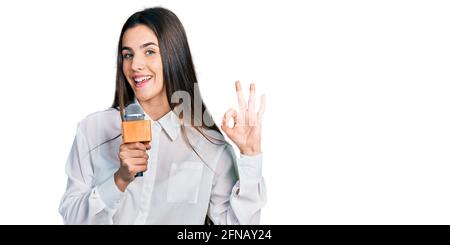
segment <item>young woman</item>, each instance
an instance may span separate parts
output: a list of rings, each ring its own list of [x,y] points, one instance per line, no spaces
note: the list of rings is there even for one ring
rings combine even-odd
[[[66,166],[68,178],[67,188],[60,204],[60,212],[66,224],[203,224],[207,221],[216,224],[258,224],[261,210],[266,201],[266,190],[261,173],[262,158],[261,147],[261,122],[265,105],[264,95],[261,99],[259,111],[255,109],[255,85],[251,84],[248,104],[244,98],[240,83],[236,82],[239,111],[230,108],[224,115],[221,128],[240,150],[240,157],[236,158],[231,147],[213,122],[199,95],[196,76],[184,28],[175,14],[165,8],[149,8],[131,15],[124,25],[119,39],[115,98],[111,109],[91,114],[79,123],[76,136]],[[147,119],[151,120],[152,142],[122,143],[121,126],[124,108],[135,101],[143,110]],[[137,172],[144,172],[143,177],[135,177]],[[234,127],[227,126],[230,120],[234,121]],[[185,96],[180,100],[180,94]]]

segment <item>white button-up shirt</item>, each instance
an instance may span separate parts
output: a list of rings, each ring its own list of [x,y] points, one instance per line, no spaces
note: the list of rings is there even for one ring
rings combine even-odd
[[[66,172],[68,176],[67,188],[61,201],[59,210],[66,224],[204,224],[207,215],[214,224],[258,224],[261,210],[266,201],[266,189],[261,171],[262,155],[235,157],[232,147],[228,144],[218,144],[214,141],[209,141],[193,127],[181,127],[180,119],[171,111],[157,121],[152,121],[152,138],[151,149],[147,151],[149,155],[148,168],[143,177],[137,177],[122,193],[114,182],[114,174],[121,165],[118,156],[119,148],[122,143],[120,112],[112,108],[107,110],[91,114],[79,123],[76,136],[66,164]],[[217,138],[224,139],[217,131],[207,130],[207,135]],[[145,119],[150,119],[147,114]],[[191,144],[186,143],[186,138]],[[192,147],[196,149],[196,154]]]

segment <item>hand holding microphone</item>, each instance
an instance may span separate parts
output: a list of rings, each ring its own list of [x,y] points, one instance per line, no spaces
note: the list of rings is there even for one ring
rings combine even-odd
[[[123,142],[119,149],[120,168],[115,174],[115,181],[120,190],[124,191],[127,185],[137,177],[141,177],[147,169],[148,161],[149,157],[146,151],[150,149],[151,135],[151,125],[150,120],[144,120],[144,113],[140,107],[136,104],[132,104],[125,108],[124,120],[122,123],[122,134]]]

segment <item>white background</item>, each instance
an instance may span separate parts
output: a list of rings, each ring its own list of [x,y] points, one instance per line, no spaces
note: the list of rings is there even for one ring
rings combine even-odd
[[[174,11],[185,26],[199,77],[202,93],[217,122],[229,107],[236,105],[233,83],[238,78],[247,86],[251,82],[257,83],[257,92],[267,93],[267,107],[263,130],[264,173],[268,186],[268,202],[262,213],[261,224],[449,224],[450,218],[450,13],[450,4],[446,1],[289,1],[133,1],[0,1],[0,86],[1,96],[0,197],[0,224],[63,224],[57,209],[66,184],[64,167],[75,133],[77,123],[90,113],[105,109],[113,102],[116,48],[121,27],[128,16],[144,8],[161,5]]]

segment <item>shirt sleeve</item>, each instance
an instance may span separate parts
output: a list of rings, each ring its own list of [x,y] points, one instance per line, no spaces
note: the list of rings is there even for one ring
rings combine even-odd
[[[113,216],[125,194],[118,189],[115,183],[113,175],[100,184],[96,185],[93,170],[93,164],[91,160],[88,143],[79,125],[66,165],[66,173],[68,177],[67,187],[60,204],[59,211],[63,218],[65,224],[113,224]]]
[[[261,209],[265,204],[267,199],[265,182],[262,176],[262,155],[252,156],[240,155],[242,156],[236,160],[232,147],[228,145],[224,150],[219,159],[214,179],[213,184],[208,212],[208,215],[212,222],[219,225],[228,224],[241,224],[245,225],[254,224],[259,224],[260,219]]]

